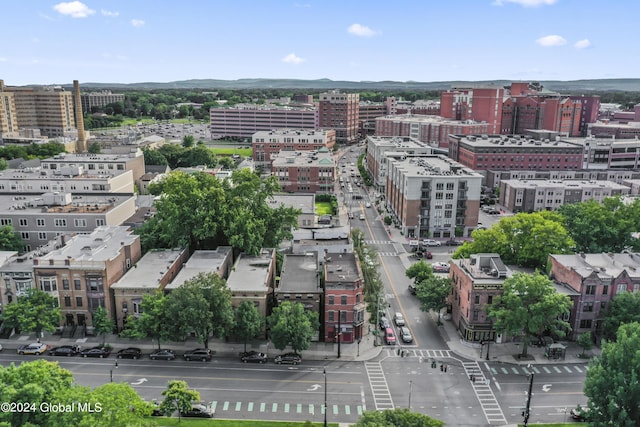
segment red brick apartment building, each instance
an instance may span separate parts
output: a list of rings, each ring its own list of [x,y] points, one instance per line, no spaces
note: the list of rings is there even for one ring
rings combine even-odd
[[[277,129],[273,130],[256,132],[252,137],[253,159],[257,165],[261,165],[271,167],[272,157],[283,151],[284,152],[319,150],[324,147],[330,150],[334,147],[336,140],[336,131],[333,129],[309,130],[311,129]]]
[[[276,177],[283,192],[298,193],[332,193],[334,190],[334,185],[336,181],[336,163],[331,155],[325,147],[317,151],[283,151],[276,157],[272,161],[272,175]]]

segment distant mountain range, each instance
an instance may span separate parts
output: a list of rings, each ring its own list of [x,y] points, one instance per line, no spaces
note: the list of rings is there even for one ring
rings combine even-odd
[[[506,86],[513,82],[512,80],[472,81],[417,82],[413,81],[402,82],[392,81],[336,81],[328,79],[305,80],[295,79],[287,79],[247,78],[235,80],[197,79],[160,83],[162,82],[145,82],[125,84],[117,83],[104,83],[82,82],[81,86],[85,90],[92,88],[99,89],[141,90],[158,89],[285,89],[315,89],[326,90],[333,89],[356,90],[444,90],[456,86],[484,86],[489,85]],[[631,78],[627,79],[601,79],[562,81],[539,81],[546,89],[560,92],[623,91],[635,92],[640,91],[640,79]],[[63,87],[73,87],[65,83]]]

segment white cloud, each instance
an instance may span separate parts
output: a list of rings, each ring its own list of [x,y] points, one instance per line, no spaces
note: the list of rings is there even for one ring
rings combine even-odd
[[[591,46],[591,42],[587,39],[577,41],[574,45],[574,47],[578,49],[583,49],[587,48]]]
[[[298,57],[295,53],[291,53],[282,58],[283,62],[287,63],[296,64],[296,65],[301,63],[305,61],[306,60],[300,57]]]
[[[141,27],[145,25],[145,21],[143,20],[136,19],[132,19],[130,22],[132,26],[137,27]]]
[[[95,13],[95,10],[90,9],[86,5],[79,1],[75,1],[71,2],[64,2],[54,5],[52,8],[61,14],[70,16],[74,18],[85,18]]]
[[[103,16],[112,17],[117,17],[119,14],[119,12],[115,11],[110,11],[102,9],[101,8],[101,13]]]
[[[537,7],[543,5],[551,5],[555,4],[558,0],[495,0],[493,4],[498,6],[502,6],[506,3],[511,3],[518,4],[524,7]]]
[[[559,46],[565,45],[568,42],[562,36],[556,35],[549,35],[537,39],[536,42],[537,43],[542,46],[546,47]]]
[[[355,23],[348,27],[347,31],[351,34],[362,37],[370,37],[374,36],[379,33],[378,32],[373,30],[370,28],[366,26],[359,24]]]

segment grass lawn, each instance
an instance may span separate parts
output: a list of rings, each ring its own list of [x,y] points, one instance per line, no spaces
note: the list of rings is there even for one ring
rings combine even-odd
[[[217,155],[223,155],[230,156],[236,154],[245,157],[252,157],[252,148],[218,148],[214,147],[210,149]]]
[[[316,207],[316,211],[317,215],[323,215],[327,214],[331,215],[332,213],[331,203],[329,202],[317,202],[315,203]]]
[[[283,422],[271,421],[249,420],[231,420],[209,419],[182,418],[180,423],[177,417],[168,418],[164,417],[154,417],[150,419],[154,425],[159,426],[174,427],[205,427],[209,426],[224,427],[294,427],[309,426],[320,427],[324,423],[316,423],[306,424],[303,422]],[[338,427],[338,423],[328,423],[328,426],[334,427]]]

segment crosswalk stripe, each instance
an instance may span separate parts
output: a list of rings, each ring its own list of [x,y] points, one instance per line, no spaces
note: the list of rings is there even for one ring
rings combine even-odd
[[[264,402],[260,404],[260,412],[265,412],[266,406],[266,405]]]
[[[277,412],[278,404],[279,403],[273,403],[272,406],[272,412]]]
[[[573,372],[568,366],[564,366],[564,369],[569,373],[573,373]]]
[[[539,374],[540,372],[540,370],[535,367],[532,367],[532,371],[533,369],[534,373]]]
[[[334,415],[338,415],[339,414],[339,410],[338,405],[332,405],[333,407],[333,413]]]
[[[584,372],[580,369],[580,368],[579,366],[574,366],[575,369],[580,373]]]
[[[555,366],[553,367],[556,372],[558,373],[562,373],[562,371],[557,367]]]
[[[302,413],[302,404],[297,404],[296,412],[299,414]]]
[[[514,367],[512,367],[512,371],[516,374],[517,374],[521,373]]]
[[[504,374],[508,374],[509,373],[506,368],[502,367],[501,368],[501,369]]]
[[[227,411],[229,407],[229,402],[227,401],[225,401],[223,405],[223,411]]]
[[[345,405],[345,413],[346,415],[350,415],[350,407],[349,405]]]
[[[217,406],[217,401],[213,401],[212,403],[211,401],[211,407],[214,412],[214,414]]]
[[[289,413],[290,408],[290,404],[289,403],[285,403],[284,406],[284,411],[285,413]]]
[[[242,406],[242,402],[236,402],[235,409],[236,412],[240,411]]]
[[[249,402],[248,405],[247,410],[248,412],[252,412],[253,410],[254,403],[253,402]]]
[[[357,408],[357,412],[360,417],[363,413],[363,409],[362,406],[358,405]]]
[[[309,404],[309,413],[312,415],[314,415],[314,406],[313,404]]]
[[[546,367],[541,368],[547,373],[551,373],[551,371]]]

